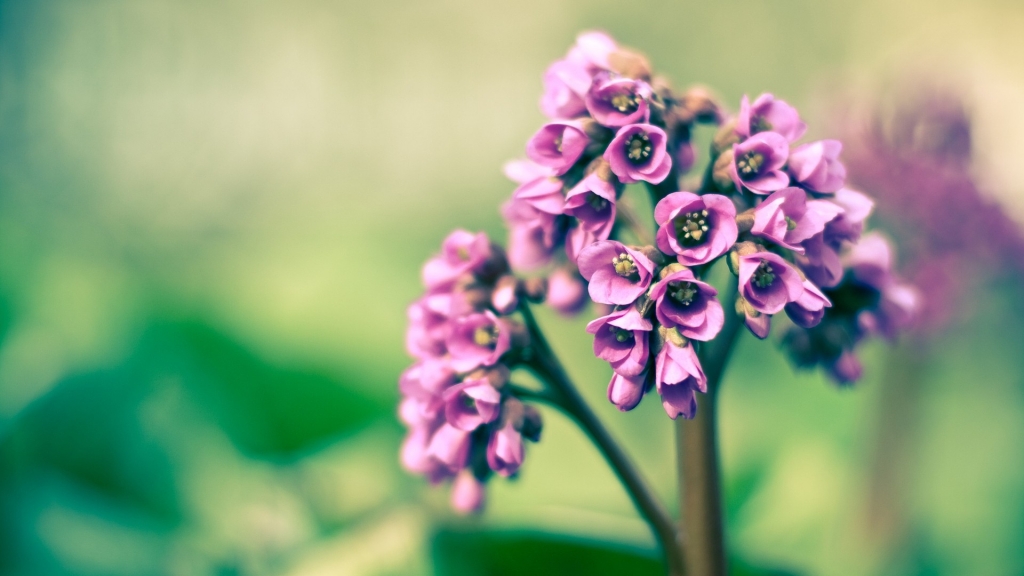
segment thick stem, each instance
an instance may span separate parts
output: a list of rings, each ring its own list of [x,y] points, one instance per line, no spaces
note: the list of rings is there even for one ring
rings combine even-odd
[[[528,364],[556,395],[558,407],[577,422],[601,452],[618,477],[640,513],[651,527],[664,554],[669,574],[673,576],[682,576],[684,572],[684,563],[675,525],[662,505],[657,501],[633,463],[604,427],[580,395],[541,332],[528,306],[524,303],[520,308],[531,338],[531,344],[534,354]]]
[[[680,487],[681,525],[680,532],[686,543],[686,570],[690,576],[724,576],[726,572],[724,522],[722,510],[716,422],[717,394],[722,375],[742,323],[740,316],[732,310],[736,290],[734,282],[723,303],[726,307],[726,323],[716,339],[702,345],[698,353],[707,381],[707,393],[699,397],[699,408],[693,420],[677,420],[677,443]]]

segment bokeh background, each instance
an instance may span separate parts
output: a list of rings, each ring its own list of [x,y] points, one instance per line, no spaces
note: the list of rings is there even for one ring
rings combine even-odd
[[[972,172],[987,196],[1024,222],[1024,66],[1024,4],[1010,0],[622,2],[596,1],[438,2],[38,0],[0,2],[0,573],[110,575],[660,573],[651,536],[597,453],[564,417],[544,408],[545,430],[516,482],[492,481],[483,517],[460,519],[447,510],[447,493],[399,470],[396,377],[408,362],[402,347],[406,304],[417,296],[419,265],[456,225],[504,237],[497,207],[513,190],[499,170],[543,120],[536,106],[545,65],[563,54],[580,30],[599,27],[644,52],[678,86],[707,83],[734,107],[742,94],[770,91],[800,107],[814,137],[831,137],[840,103],[891,101],[911,77],[948,88],[964,101],[972,123]],[[854,389],[838,389],[816,373],[794,373],[774,344],[744,336],[726,377],[720,409],[731,565],[736,574],[1024,574],[1024,290],[1010,267],[996,264],[979,271],[957,317],[924,343],[873,344],[865,350],[866,378]],[[566,321],[545,313],[541,319],[587,397],[666,501],[675,507],[672,426],[655,401],[622,416],[603,399],[609,369],[590,355],[584,318]],[[894,399],[891,384],[916,381],[911,401]],[[899,214],[878,216],[898,229]]]

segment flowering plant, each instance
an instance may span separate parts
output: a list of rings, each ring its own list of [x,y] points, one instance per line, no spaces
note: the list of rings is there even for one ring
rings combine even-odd
[[[891,337],[908,322],[916,306],[916,292],[892,275],[892,249],[882,235],[862,232],[874,203],[866,195],[845,187],[846,170],[839,158],[843,145],[834,139],[799,144],[807,128],[795,108],[769,94],[742,99],[737,115],[729,117],[706,89],[693,88],[679,93],[652,72],[647,59],[598,32],[588,32],[545,73],[541,109],[550,119],[527,142],[525,159],[508,163],[505,174],[519,186],[501,210],[510,230],[507,252],[480,233],[455,230],[423,268],[424,296],[409,306],[408,350],[417,361],[401,375],[401,417],[410,429],[401,453],[404,466],[436,483],[453,480],[452,503],[460,512],[481,510],[486,483],[492,475],[515,476],[524,460],[524,441],[539,441],[542,424],[533,402],[553,404],[576,421],[602,452],[659,540],[669,573],[725,573],[714,419],[715,395],[735,339],[744,325],[758,338],[766,339],[777,316],[786,313],[782,343],[799,367],[821,366],[840,384],[854,383],[863,372],[854,350],[865,337],[877,334]],[[684,537],[625,454],[586,405],[535,321],[530,305],[545,302],[564,315],[581,312],[589,299],[601,314],[587,325],[595,355],[612,366],[607,398],[622,411],[631,410],[648,394],[657,393],[668,416],[679,421]],[[702,176],[686,191],[680,180],[697,162],[691,134],[701,124],[718,126]],[[653,206],[651,229],[624,196],[629,184],[632,195],[646,189]],[[721,291],[709,280],[721,260],[735,276]],[[543,387],[528,387],[511,381],[519,370],[533,372]]]

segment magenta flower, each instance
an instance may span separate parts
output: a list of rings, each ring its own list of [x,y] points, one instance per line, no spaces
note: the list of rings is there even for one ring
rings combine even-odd
[[[435,408],[440,406],[440,397],[443,391],[455,382],[455,372],[450,365],[448,360],[443,358],[420,360],[408,368],[399,377],[399,389],[403,394],[427,401],[435,402]]]
[[[560,313],[566,315],[572,315],[578,313],[585,305],[588,300],[586,283],[575,270],[571,270],[564,268],[558,268],[549,275],[546,297],[546,303]]]
[[[524,447],[521,433],[514,427],[512,422],[510,418],[506,423],[492,433],[488,443],[486,455],[488,464],[492,470],[503,476],[509,477],[518,470],[524,460]]]
[[[608,239],[615,224],[617,191],[615,185],[606,180],[596,171],[587,176],[568,192],[564,206],[564,213],[577,219],[579,224],[568,232],[567,251],[570,260],[575,262],[582,250],[595,242]]]
[[[782,169],[786,164],[789,153],[789,145],[786,138],[774,132],[760,132],[740,143],[732,145],[734,159],[730,167],[730,174],[737,187],[748,189],[756,194],[768,194],[789,185],[789,177]]]
[[[634,124],[648,123],[650,115],[648,100],[652,93],[651,87],[644,81],[618,77],[612,78],[604,75],[597,77],[585,97],[586,106],[592,117],[604,126],[619,127]]]
[[[747,138],[761,132],[774,132],[783,136],[788,142],[793,142],[799,139],[806,130],[806,125],[802,122],[796,109],[784,101],[777,99],[770,93],[763,93],[750,105],[747,95],[743,96],[737,118],[736,133]]]
[[[666,196],[656,205],[654,215],[659,228],[657,232],[657,245],[660,250],[668,254],[675,254],[682,265],[693,266],[708,262],[727,252],[737,240],[738,230],[735,220],[736,214],[735,206],[729,198],[714,194],[699,196],[690,192],[676,192]]]
[[[451,365],[457,372],[467,372],[481,366],[490,366],[496,364],[502,355],[509,350],[511,343],[510,333],[507,321],[497,317],[490,311],[478,312],[453,321],[452,330],[448,338],[447,345],[451,358]]]
[[[648,333],[654,327],[650,321],[642,317],[634,307],[628,307],[592,321],[587,325],[586,330],[595,337],[593,348],[595,356],[609,362],[615,372],[621,375],[635,377],[644,371],[649,356]]]
[[[556,216],[539,210],[528,202],[520,200],[511,200],[502,207],[502,214],[510,229],[508,245],[508,259],[512,267],[517,270],[533,270],[548,264],[561,233]]]
[[[470,432],[457,428],[449,423],[445,423],[440,426],[431,438],[427,450],[427,455],[435,459],[446,466],[453,473],[465,467],[468,461],[471,438]]]
[[[754,309],[763,314],[774,314],[780,312],[787,303],[796,301],[804,292],[803,281],[798,272],[779,255],[767,251],[739,256],[739,269],[738,278],[741,294]]]
[[[400,457],[403,467],[412,472],[426,476],[430,482],[435,483],[450,477],[452,473],[448,466],[434,458],[429,451],[432,436],[436,432],[436,427],[426,426],[418,426],[411,429],[404,440],[401,448]]]
[[[663,407],[669,416],[674,419],[681,415],[688,420],[696,415],[695,391],[706,392],[707,382],[695,352],[691,344],[679,346],[667,340],[656,358],[656,383],[657,391],[661,395]]]
[[[589,138],[578,121],[555,121],[547,124],[537,131],[527,144],[526,149],[527,156],[536,163],[549,168],[557,175],[565,174],[580,159],[589,143]]]
[[[476,478],[472,471],[468,469],[464,469],[458,474],[453,482],[451,500],[452,507],[458,512],[462,514],[470,514],[480,512],[483,508],[485,500],[485,488],[482,482]]]
[[[836,140],[824,140],[802,145],[793,150],[789,157],[788,170],[795,180],[810,190],[825,193],[835,192],[844,186],[846,175],[845,166],[837,159],[842,149],[842,143]]]
[[[610,67],[610,56],[619,49],[616,42],[607,34],[598,31],[589,31],[578,34],[575,45],[569,51],[567,59],[579,65],[593,73]]]
[[[452,296],[446,292],[437,294],[429,294],[412,303],[407,309],[408,324],[406,334],[406,348],[409,354],[419,359],[441,356],[446,352],[445,344],[447,336],[450,331],[449,318]]]
[[[863,366],[858,358],[852,350],[844,350],[832,364],[826,367],[830,373],[839,384],[850,384],[855,382],[861,378],[863,374]]]
[[[472,431],[481,425],[492,422],[499,416],[501,399],[501,394],[486,379],[467,380],[444,391],[442,398],[445,404],[445,417],[448,423],[461,430]]]
[[[648,372],[644,371],[640,375],[628,377],[614,372],[610,382],[607,393],[609,401],[613,404],[621,411],[627,411],[631,410],[637,406],[641,400],[645,392],[646,382]]]
[[[661,128],[648,124],[633,124],[620,128],[604,153],[604,158],[608,161],[612,171],[624,184],[644,181],[654,184],[662,182],[670,172],[672,162],[667,150],[667,135]]]
[[[558,215],[562,213],[565,201],[564,186],[562,181],[553,177],[546,177],[533,180],[523,184],[516,189],[513,194],[513,200],[527,203],[538,211],[553,215]]]
[[[517,159],[506,162],[503,168],[503,172],[507,178],[520,185],[542,178],[550,177],[555,175],[553,170],[545,166],[536,163],[527,159]]]
[[[753,309],[747,304],[744,308],[744,318],[745,324],[751,332],[758,338],[763,340],[769,335],[771,326],[771,316],[767,314],[763,314]]]
[[[829,240],[834,242],[843,241],[857,242],[863,231],[865,222],[872,212],[874,207],[874,202],[864,194],[848,188],[842,188],[836,192],[835,196],[831,200],[842,209],[841,213],[834,219],[829,222],[825,231]]]
[[[806,194],[801,188],[789,187],[773,193],[754,209],[754,224],[750,231],[753,235],[763,237],[783,247],[802,253],[804,249],[800,243],[823,231],[827,222],[834,218],[843,211],[839,206],[824,200],[807,201]]]
[[[567,60],[559,60],[550,65],[543,76],[544,90],[540,103],[540,108],[545,115],[554,119],[570,119],[581,116],[586,113],[586,107],[583,96],[588,89],[592,81],[592,75],[584,65]]]
[[[826,307],[831,307],[831,302],[814,283],[808,280],[803,280],[803,293],[796,300],[785,305],[785,312],[795,324],[804,328],[810,328],[819,324],[824,316]]]
[[[689,269],[683,268],[661,279],[651,290],[649,295],[656,303],[656,317],[663,326],[677,328],[684,337],[707,342],[716,336],[724,324],[724,310],[716,298],[717,292],[711,285],[697,280]]]
[[[588,291],[593,301],[604,304],[627,305],[632,303],[647,290],[652,281],[655,265],[643,254],[616,241],[604,240],[590,245],[581,252],[577,261],[580,273],[589,283]]]
[[[474,234],[465,230],[457,229],[449,234],[443,242],[441,254],[427,261],[423,268],[422,274],[424,285],[431,291],[440,291],[451,287],[456,279],[465,274],[481,271],[488,263],[492,256],[491,244],[485,233]]]

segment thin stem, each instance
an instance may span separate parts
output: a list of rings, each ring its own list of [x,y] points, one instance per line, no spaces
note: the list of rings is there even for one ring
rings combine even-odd
[[[686,573],[696,576],[724,576],[726,572],[725,548],[716,424],[717,393],[725,367],[742,324],[740,317],[731,307],[736,298],[736,285],[733,281],[723,303],[727,309],[725,325],[717,337],[701,346],[698,355],[707,379],[707,393],[699,398],[700,405],[694,420],[677,420],[677,442],[680,486],[681,528],[682,539],[686,542]]]
[[[528,364],[535,374],[549,385],[558,398],[557,406],[578,423],[601,452],[618,477],[640,513],[651,527],[663,551],[669,574],[675,576],[684,574],[684,563],[674,524],[667,512],[655,498],[639,472],[619,445],[614,440],[582,398],[547,342],[528,306],[524,303],[519,306],[531,338],[531,345],[535,353]]]

